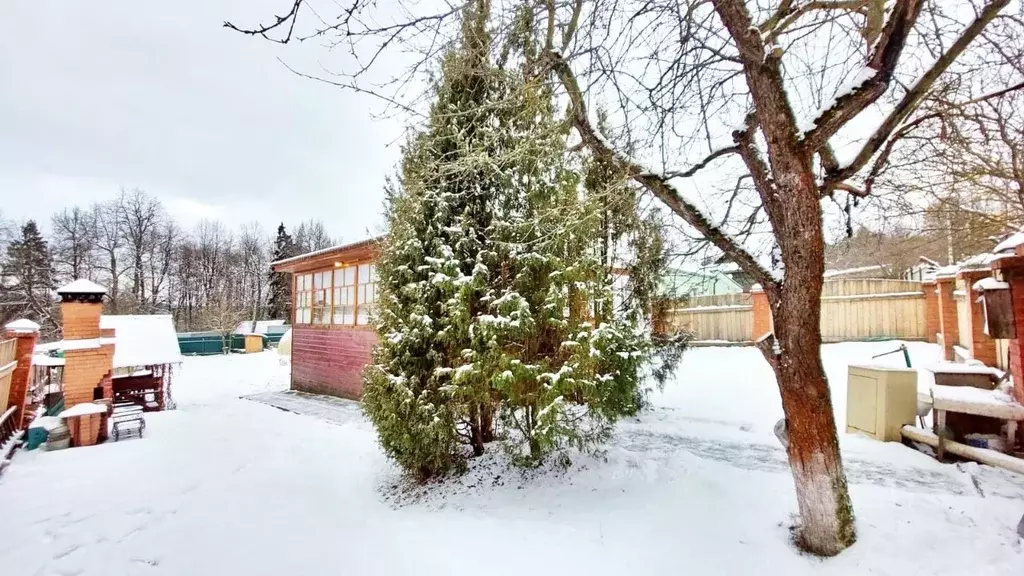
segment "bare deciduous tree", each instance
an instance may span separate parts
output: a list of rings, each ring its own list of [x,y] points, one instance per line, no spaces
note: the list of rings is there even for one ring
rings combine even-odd
[[[96,227],[93,213],[76,206],[57,212],[51,217],[52,237],[52,249],[57,285],[80,278],[91,278],[95,264],[95,255]]]

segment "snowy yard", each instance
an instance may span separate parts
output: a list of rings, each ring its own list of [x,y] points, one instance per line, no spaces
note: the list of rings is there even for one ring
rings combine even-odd
[[[485,456],[454,486],[406,491],[397,488],[398,474],[377,448],[373,431],[352,402],[309,399],[287,393],[287,371],[273,353],[187,359],[175,382],[176,411],[149,415],[145,439],[51,453],[21,451],[0,481],[0,574],[13,576],[153,574],[184,575],[541,574],[939,574],[1004,575],[1024,573],[1024,547],[1014,531],[1024,509],[1024,480],[979,465],[943,465],[901,446],[844,435],[842,441],[859,528],[859,542],[837,558],[824,561],[800,555],[788,544],[788,525],[796,504],[785,458],[771,430],[782,409],[769,368],[752,348],[705,348],[688,351],[676,382],[654,397],[654,407],[637,420],[622,423],[603,458],[578,459],[569,473],[540,472],[527,479]],[[873,354],[894,349],[898,343],[826,345],[824,355],[842,431],[847,363],[867,363]],[[915,366],[934,361],[939,348],[925,344],[910,344]],[[901,354],[884,361],[900,366]]]

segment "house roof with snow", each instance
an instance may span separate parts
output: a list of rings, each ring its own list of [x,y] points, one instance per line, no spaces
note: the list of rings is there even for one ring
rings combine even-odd
[[[663,295],[670,298],[680,298],[688,296],[695,296],[740,293],[744,291],[736,281],[712,267],[707,269],[695,270],[681,268],[669,269],[664,275],[660,284],[660,290]]]
[[[260,320],[258,321],[244,321],[239,323],[235,328],[234,333],[239,334],[258,334],[265,335],[269,333],[270,327],[285,326],[286,320]]]
[[[376,254],[377,247],[383,240],[385,236],[379,236],[351,243],[338,245],[275,261],[271,263],[271,268],[276,272],[300,272],[333,266],[337,266],[370,259]]]
[[[114,329],[115,344],[113,362],[114,368],[158,365],[180,363],[182,359],[172,317],[168,315],[103,315],[100,319],[100,329]]]
[[[826,270],[823,275],[824,279],[839,278],[857,278],[878,277],[885,273],[885,265],[878,264],[853,268],[834,270]]]

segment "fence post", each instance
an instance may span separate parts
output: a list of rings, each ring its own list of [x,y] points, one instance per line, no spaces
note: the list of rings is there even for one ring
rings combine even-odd
[[[978,280],[991,275],[990,271],[962,271],[959,275],[965,282],[966,299],[969,311],[968,324],[970,331],[968,345],[972,358],[994,367],[996,363],[996,352],[994,339],[984,332],[985,320],[982,304],[977,301],[978,295],[973,289],[973,284]]]
[[[12,418],[16,429],[23,429],[25,422],[25,408],[34,349],[39,333],[39,325],[27,319],[22,319],[8,323],[5,327],[5,338],[16,338],[15,357],[17,365],[11,377],[8,401],[8,407],[14,406],[18,409]]]
[[[943,355],[943,360],[954,360],[953,346],[959,342],[959,333],[957,309],[953,294],[955,287],[955,277],[937,277],[936,286],[940,324],[940,331],[942,335]]]
[[[922,287],[925,297],[925,321],[926,341],[932,343],[937,342],[937,333],[941,330],[938,293],[935,281],[922,282]]]
[[[755,284],[751,289],[751,297],[753,317],[753,333],[750,339],[754,342],[769,332],[773,332],[773,322],[770,307],[767,296],[759,284]]]

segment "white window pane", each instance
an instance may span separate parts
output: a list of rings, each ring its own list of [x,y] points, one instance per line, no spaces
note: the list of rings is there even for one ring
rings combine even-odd
[[[374,265],[369,265],[369,277],[367,281],[370,282],[376,282],[377,278],[376,266]]]
[[[344,269],[344,280],[343,284],[347,286],[354,285],[355,281],[355,267],[348,267]]]
[[[357,319],[356,323],[360,325],[364,325],[368,323],[369,316],[367,312],[367,307],[363,306],[359,306],[358,309]]]
[[[369,281],[369,264],[363,264],[358,267],[359,284],[365,283]]]
[[[354,303],[355,291],[355,286],[350,286],[345,289],[345,299],[344,304],[350,304]]]

